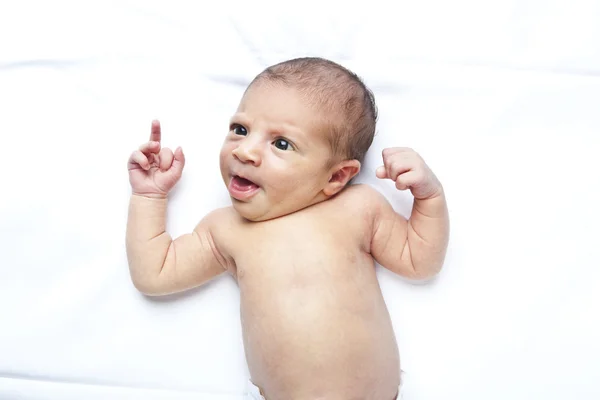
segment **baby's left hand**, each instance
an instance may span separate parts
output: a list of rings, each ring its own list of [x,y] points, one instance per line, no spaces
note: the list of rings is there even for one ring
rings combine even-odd
[[[435,175],[421,157],[420,155],[410,148],[397,148],[385,148],[382,153],[384,165],[379,167],[376,171],[376,176],[381,179],[387,178],[395,181],[397,189],[402,190],[410,189],[415,199],[427,199],[435,197],[441,194],[442,190],[442,186]]]

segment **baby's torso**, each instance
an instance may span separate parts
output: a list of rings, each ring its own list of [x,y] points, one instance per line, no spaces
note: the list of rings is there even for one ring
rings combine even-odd
[[[359,189],[352,189],[333,199],[282,218],[260,223],[237,223],[221,233],[221,250],[230,260],[232,273],[237,278],[241,295],[241,314],[246,356],[253,382],[265,392],[267,399],[392,399],[399,383],[399,366],[398,351],[391,323],[376,277],[373,260],[368,250],[373,228],[369,213],[360,202]]]

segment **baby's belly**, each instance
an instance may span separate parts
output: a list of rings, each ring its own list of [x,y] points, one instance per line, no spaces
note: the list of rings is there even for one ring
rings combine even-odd
[[[399,361],[398,350],[388,312],[382,297],[370,256],[356,260],[348,265],[295,265],[288,271],[280,265],[277,270],[262,267],[250,270],[239,281],[241,293],[241,313],[246,355],[253,382],[263,390],[267,399],[353,399],[378,399],[393,398],[399,383]]]

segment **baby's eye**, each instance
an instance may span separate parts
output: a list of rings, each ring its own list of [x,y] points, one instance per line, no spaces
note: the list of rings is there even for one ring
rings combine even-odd
[[[281,150],[287,150],[292,148],[291,144],[286,140],[284,139],[277,139],[274,143],[275,147],[276,147]]]
[[[237,135],[245,136],[247,135],[247,131],[246,128],[238,124],[234,124],[232,127],[232,131]]]

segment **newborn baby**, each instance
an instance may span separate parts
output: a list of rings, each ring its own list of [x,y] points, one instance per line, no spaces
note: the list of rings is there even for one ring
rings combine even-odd
[[[131,278],[136,288],[146,295],[163,295],[194,288],[225,272],[234,276],[240,288],[242,332],[250,375],[250,398],[273,400],[390,400],[398,398],[401,384],[399,352],[391,322],[376,276],[375,262],[409,279],[427,279],[438,273],[443,265],[449,236],[448,212],[442,185],[417,152],[407,148],[387,148],[382,153],[382,166],[375,171],[379,179],[391,179],[399,190],[410,189],[415,201],[409,221],[395,212],[387,200],[369,185],[351,184],[374,137],[377,115],[374,97],[358,76],[335,62],[319,58],[299,58],[273,65],[258,75],[247,88],[232,119],[220,153],[220,170],[233,204],[205,215],[192,232],[174,239],[165,231],[168,195],[181,176],[186,161],[181,148],[162,148],[160,122],[152,122],[150,139],[131,155],[128,164],[131,193],[126,242]]]

